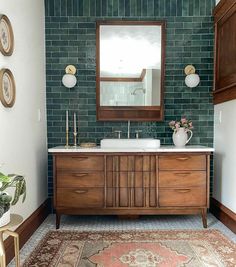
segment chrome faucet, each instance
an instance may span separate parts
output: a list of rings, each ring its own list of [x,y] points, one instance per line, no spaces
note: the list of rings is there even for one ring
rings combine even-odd
[[[130,139],[130,120],[128,120],[128,125],[127,138]]]

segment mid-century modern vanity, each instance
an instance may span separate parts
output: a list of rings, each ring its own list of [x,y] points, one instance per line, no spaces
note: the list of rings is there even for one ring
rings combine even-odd
[[[197,146],[188,146],[184,148],[177,148],[173,146],[164,146],[157,149],[116,149],[88,148],[90,149],[57,147],[48,150],[53,154],[54,186],[54,206],[56,213],[56,227],[59,228],[60,222],[60,216],[63,214],[81,214],[100,215],[104,214],[131,215],[176,214],[195,214],[200,213],[202,216],[203,226],[207,228],[207,219],[206,215],[209,204],[209,187],[210,153],[214,150],[210,148]]]
[[[49,149],[53,156],[54,188],[54,206],[56,213],[56,228],[60,226],[60,215],[65,214],[89,214],[93,215],[104,214],[130,215],[177,214],[202,214],[203,227],[207,227],[206,213],[209,206],[209,189],[210,155],[213,149],[199,146],[189,146],[181,148],[163,146],[151,149],[145,149],[125,147],[95,148],[66,148],[62,146]],[[165,37],[166,21],[108,21],[97,21],[96,34],[96,76],[97,120],[104,121],[162,121],[164,117]],[[127,140],[130,140],[130,131],[128,126]]]

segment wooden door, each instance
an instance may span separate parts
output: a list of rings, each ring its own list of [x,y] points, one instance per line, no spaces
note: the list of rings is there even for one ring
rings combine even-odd
[[[157,207],[157,195],[156,168],[156,156],[142,156],[144,155],[136,156],[125,156],[119,155],[117,156],[107,156],[106,173],[106,206],[109,207],[125,208],[131,207],[135,207],[139,208],[144,207]]]

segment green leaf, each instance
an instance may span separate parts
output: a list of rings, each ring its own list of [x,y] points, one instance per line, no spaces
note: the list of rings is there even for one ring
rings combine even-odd
[[[22,196],[22,202],[24,202],[26,197],[26,184],[24,176],[16,174],[12,174],[4,175],[4,174],[0,172],[0,206],[8,207],[6,205],[15,205],[19,200],[20,196]],[[12,196],[11,196],[4,192],[8,187],[12,187],[14,188],[13,199],[12,201]]]
[[[14,197],[11,203],[13,205],[15,205],[18,201],[20,197],[20,196],[25,194],[25,190],[26,192],[25,187],[26,189],[25,185],[25,180],[21,180],[23,179],[19,180],[18,181],[15,185],[15,190]],[[24,196],[23,195],[23,198],[24,200]]]
[[[9,176],[5,175],[2,173],[0,173],[0,181],[6,183],[7,183],[11,182],[11,178]]]

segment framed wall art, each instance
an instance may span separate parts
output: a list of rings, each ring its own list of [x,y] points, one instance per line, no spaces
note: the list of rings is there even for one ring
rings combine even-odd
[[[12,55],[14,46],[14,37],[12,27],[10,21],[6,15],[1,15],[0,13],[0,51],[1,51],[3,55],[8,56]]]
[[[15,102],[15,97],[16,93],[15,82],[14,77],[12,73],[9,69],[1,69],[0,72],[0,99],[2,103],[5,107],[9,108],[13,106]]]

